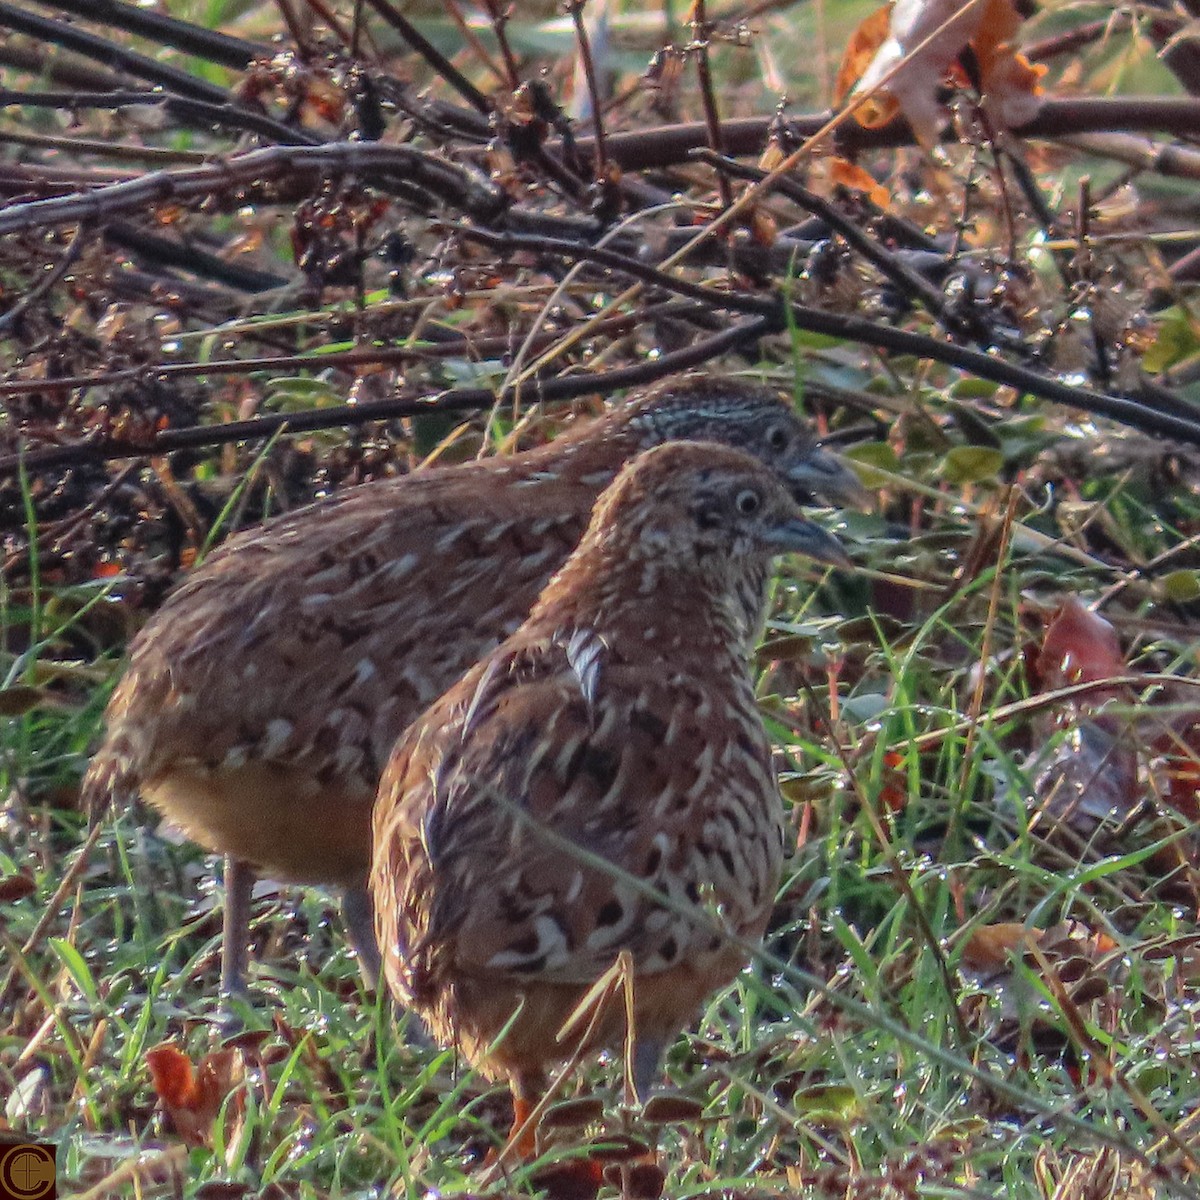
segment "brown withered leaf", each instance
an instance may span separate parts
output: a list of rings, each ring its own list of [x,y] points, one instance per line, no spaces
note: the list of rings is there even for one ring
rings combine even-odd
[[[1087,608],[1077,597],[1067,597],[1047,628],[1036,664],[1041,690],[1046,691],[1073,684],[1098,681],[1127,673],[1126,662],[1116,631],[1107,620]],[[1091,693],[1090,701],[1094,704],[1117,694],[1114,690]]]
[[[31,873],[23,870],[0,878],[0,903],[11,903],[23,899],[36,892],[36,883]]]
[[[1030,928],[1017,921],[980,926],[972,931],[962,944],[959,970],[962,976],[979,989],[981,1004],[967,1004],[964,1010],[974,1023],[983,1025],[990,1040],[1009,1051],[1017,1038],[1025,1039],[1026,1048],[1038,1053],[1058,1052],[1071,1040],[1060,1013],[1031,990],[1026,972],[1045,980],[1051,991],[1059,989],[1072,1005],[1081,1006],[1104,1001],[1122,981],[1126,968],[1118,946],[1110,936],[1076,921],[1065,921],[1046,929]]]
[[[197,1065],[173,1043],[165,1042],[149,1050],[145,1056],[154,1089],[180,1138],[190,1146],[212,1147],[213,1141],[213,1126],[227,1098],[233,1095],[228,1109],[233,1117],[239,1117],[244,1107],[244,1065],[241,1051],[234,1049],[224,1049],[205,1055]]]
[[[969,48],[977,66],[984,105],[997,123],[1005,128],[1027,122],[1035,115],[1040,102],[1042,68],[1033,66],[1014,49],[1012,41],[1022,19],[1013,0],[988,0],[980,5],[964,6],[961,0],[896,0],[885,13],[888,25],[880,38],[880,12],[872,13],[851,38],[838,77],[839,94],[851,98],[854,93],[874,93],[856,109],[856,120],[869,129],[886,123],[898,111],[907,119],[920,143],[930,149],[936,144],[947,116],[938,93],[946,82],[967,83],[959,62]],[[868,60],[866,52],[872,44],[877,48]]]
[[[1034,794],[1041,822],[1063,823],[1086,838],[1103,822],[1119,823],[1140,807],[1144,794],[1139,775],[1138,741],[1129,722],[1105,711],[1105,704],[1130,695],[1126,687],[1102,687],[1057,706],[1040,731],[1047,738],[1056,728],[1068,731],[1055,745],[1051,758],[1034,762]],[[1082,683],[1095,683],[1129,674],[1116,632],[1110,623],[1072,596],[1067,598],[1050,623],[1034,665],[1035,687],[1044,692]]]
[[[879,209],[887,209],[891,198],[888,189],[877,181],[864,169],[840,157],[834,157],[830,163],[830,173],[834,182],[846,188],[864,193]]]

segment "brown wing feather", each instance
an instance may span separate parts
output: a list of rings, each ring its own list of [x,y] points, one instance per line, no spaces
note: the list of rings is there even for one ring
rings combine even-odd
[[[544,485],[547,516],[521,510],[525,497],[480,478],[478,513],[462,500],[462,484],[448,471],[361,489],[345,499],[279,521],[228,543],[172,595],[153,622],[153,634],[135,642],[128,671],[108,709],[109,736],[92,770],[98,787],[125,777],[136,783],[183,764],[217,769],[243,759],[285,762],[329,778],[360,777],[373,787],[398,733],[461,672],[517,626],[551,573],[578,542],[593,488]],[[440,492],[453,485],[457,510],[453,519],[441,509]]]
[[[775,795],[768,748],[747,687],[743,696],[752,719],[728,712],[728,700],[712,699],[698,680],[682,675],[655,679],[643,667],[601,657],[596,681],[579,675],[562,638],[510,646],[502,659],[474,672],[409,732],[382,782],[377,845],[388,846],[386,869],[403,879],[393,893],[409,899],[398,928],[382,930],[412,978],[449,970],[452,973],[535,976],[546,983],[589,983],[628,947],[645,975],[668,969],[686,957],[713,953],[723,942],[719,929],[756,937],[772,898],[765,882],[776,877],[782,844],[779,821],[750,820]],[[625,875],[670,896],[670,904],[657,903]],[[610,871],[571,852],[573,846],[614,866]],[[704,721],[714,702],[727,706]],[[677,906],[701,914],[690,921]]]

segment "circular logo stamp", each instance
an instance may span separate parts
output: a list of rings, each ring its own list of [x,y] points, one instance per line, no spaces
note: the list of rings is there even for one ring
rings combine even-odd
[[[56,1194],[56,1165],[54,1147],[38,1143],[24,1143],[0,1148],[0,1200],[53,1200]]]

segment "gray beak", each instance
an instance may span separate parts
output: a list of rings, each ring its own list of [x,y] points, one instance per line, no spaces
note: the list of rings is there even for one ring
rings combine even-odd
[[[765,530],[761,533],[762,541],[775,553],[798,553],[822,563],[841,568],[852,568],[853,564],[838,540],[816,523],[797,517]]]
[[[833,504],[862,510],[868,507],[871,495],[851,468],[830,451],[813,448],[804,460],[794,465],[788,473],[788,479],[798,503],[812,503],[814,498]]]

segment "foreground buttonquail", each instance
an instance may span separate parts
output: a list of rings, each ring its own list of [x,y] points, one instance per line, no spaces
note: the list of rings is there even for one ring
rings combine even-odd
[[[397,737],[425,707],[523,620],[539,592],[577,543],[596,497],[631,456],[658,443],[696,436],[743,447],[772,468],[798,495],[815,493],[830,501],[857,499],[862,489],[850,471],[820,449],[776,391],[727,378],[690,376],[660,387],[538,449],[363,485],[232,538],[189,576],[131,644],[129,668],[107,707],[107,735],[85,779],[85,797],[94,812],[110,796],[142,796],[199,844],[227,856],[222,988],[241,986],[253,871],[286,881],[340,886],[350,932],[369,976],[377,965],[365,886],[370,857],[370,813],[382,768]]]
[[[790,550],[844,565],[837,541],[807,520],[773,474],[744,452],[705,442],[656,447],[634,459],[599,500],[581,544],[542,593],[525,623],[435,703],[400,739],[384,773],[374,815],[374,858],[370,882],[385,976],[397,999],[419,1012],[439,1041],[455,1045],[486,1074],[510,1080],[519,1126],[545,1087],[547,1067],[574,1048],[555,1043],[561,1025],[624,949],[633,956],[635,1005],[634,1084],[642,1097],[654,1077],[662,1048],[746,962],[745,940],[758,940],[772,908],[783,857],[783,809],[748,664],[759,631],[771,557]],[[614,1004],[594,1043],[611,1044],[624,1035],[624,1006]]]

